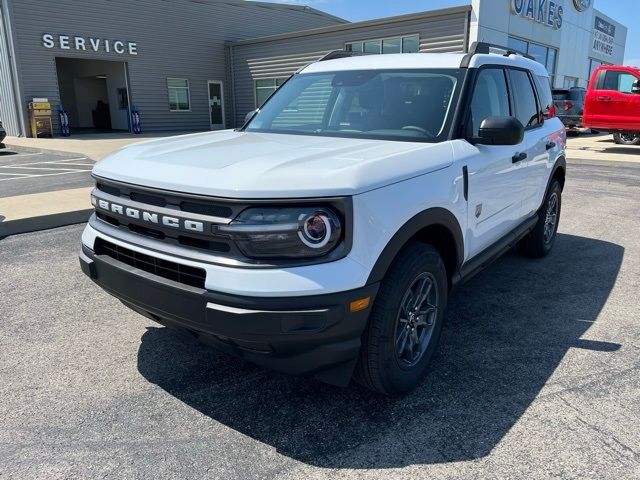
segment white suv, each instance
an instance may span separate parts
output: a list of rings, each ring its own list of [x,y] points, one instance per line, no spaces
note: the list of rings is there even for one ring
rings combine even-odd
[[[439,339],[449,292],[513,246],[532,257],[544,257],[554,245],[565,178],[565,130],[554,114],[548,74],[542,65],[511,51],[492,53],[488,44],[474,44],[469,54],[352,55],[345,52],[334,53],[294,74],[240,129],[187,135],[132,144],[98,163],[92,171],[97,184],[91,198],[96,210],[82,236],[81,267],[96,283],[136,311],[164,325],[188,330],[202,341],[266,367],[291,374],[311,374],[325,382],[346,386],[352,377],[368,387],[388,395],[413,389],[423,377]]]

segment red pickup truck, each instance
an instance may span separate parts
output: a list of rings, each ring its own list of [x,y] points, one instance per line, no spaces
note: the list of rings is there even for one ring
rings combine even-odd
[[[590,79],[584,105],[583,126],[598,130],[613,133],[616,143],[628,145],[640,145],[640,69],[636,67],[616,66],[601,66],[594,71]]]

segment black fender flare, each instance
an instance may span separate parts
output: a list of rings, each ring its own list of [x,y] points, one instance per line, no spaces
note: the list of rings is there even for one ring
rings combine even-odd
[[[545,192],[545,196],[558,169],[562,168],[564,172],[565,176],[566,176],[567,169],[566,164],[566,160],[565,156],[561,155],[556,160],[554,165],[552,169],[552,172],[548,179],[547,186]],[[564,185],[561,186],[564,188]]]
[[[405,223],[394,235],[380,254],[370,273],[367,282],[369,284],[382,281],[388,269],[395,258],[402,248],[406,245],[408,241],[424,228],[432,226],[441,226],[446,228],[451,234],[455,240],[456,259],[457,269],[461,266],[464,260],[464,238],[460,226],[456,217],[448,210],[438,207],[434,207],[420,212]]]

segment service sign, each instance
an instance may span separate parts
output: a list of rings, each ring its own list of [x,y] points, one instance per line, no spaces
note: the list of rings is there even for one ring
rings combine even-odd
[[[57,48],[63,50],[91,51],[95,52],[114,53],[120,55],[128,54],[129,55],[137,55],[137,43],[129,41],[104,39],[100,38],[61,34],[56,35],[45,33],[41,38],[43,47],[51,49]]]
[[[550,0],[511,0],[511,10],[512,14],[526,18],[551,28],[558,29],[562,27],[563,21],[564,7],[556,1]]]
[[[614,46],[615,34],[616,26],[597,16],[595,18],[593,41],[593,51],[602,54],[609,56],[613,56]]]

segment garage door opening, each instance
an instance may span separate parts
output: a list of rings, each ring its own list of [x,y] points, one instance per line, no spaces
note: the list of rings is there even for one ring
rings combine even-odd
[[[95,133],[125,131],[130,131],[129,95],[125,62],[62,58],[56,58],[56,66],[61,103],[67,112],[69,120],[69,125],[73,133]]]

